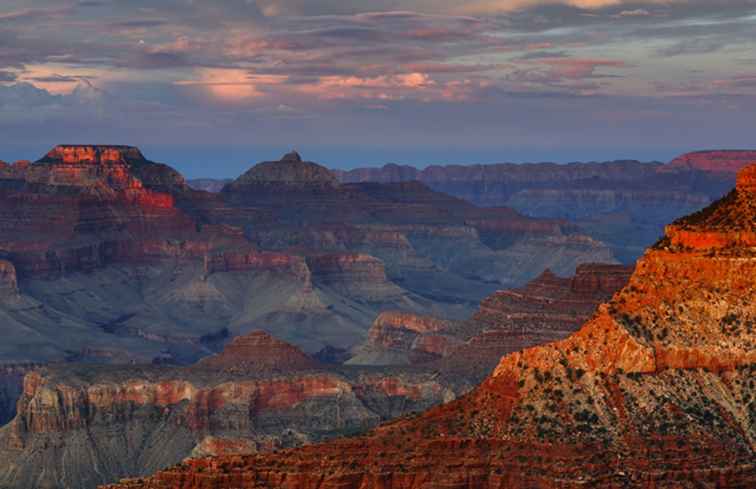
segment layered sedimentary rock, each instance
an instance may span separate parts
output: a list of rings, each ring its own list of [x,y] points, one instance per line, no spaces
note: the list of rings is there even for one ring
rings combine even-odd
[[[339,183],[334,173],[315,163],[304,161],[295,153],[277,162],[260,163],[222,190],[221,199],[240,212],[253,210],[269,213],[270,220],[246,228],[249,237],[260,247],[317,256],[326,251],[350,252],[375,256],[383,262],[389,278],[416,294],[432,294],[431,300],[448,301],[456,296],[457,301],[469,294],[472,298],[467,305],[472,306],[493,289],[491,284],[518,285],[534,277],[548,265],[568,274],[581,262],[614,260],[608,249],[602,242],[590,240],[574,227],[559,221],[528,218],[510,209],[480,209],[462,200],[432,190],[420,182],[362,183]],[[527,266],[522,266],[522,256],[529,254],[536,256]]]
[[[740,238],[756,231],[752,177],[756,169],[741,171],[735,191],[700,213],[676,222],[665,239],[645,253],[626,287],[605,304],[580,330],[565,340],[505,356],[490,377],[468,396],[431,410],[418,418],[401,420],[380,427],[367,436],[273,454],[193,460],[148,478],[125,481],[119,488],[279,487],[412,488],[452,485],[459,488],[519,487],[701,487],[744,488],[756,485],[756,405],[754,401],[756,366],[754,343],[756,257],[754,248]],[[673,236],[682,227],[689,234]]]
[[[558,221],[527,218],[509,209],[481,209],[416,182],[341,184],[328,169],[292,153],[277,161],[257,164],[218,195],[190,189],[174,169],[149,160],[134,146],[58,145],[36,163],[22,162],[0,166],[0,257],[3,261],[0,311],[6,342],[0,345],[1,361],[61,361],[190,363],[217,350],[228,337],[263,328],[314,353],[327,346],[348,349],[364,340],[371,323],[382,310],[394,309],[464,318],[495,288],[522,284],[549,266],[559,273],[571,273],[579,262],[613,260],[607,245],[587,238],[573,227]],[[12,293],[15,268],[18,293]]]
[[[607,300],[627,283],[632,272],[630,267],[606,264],[583,264],[578,267],[574,276],[562,278],[547,270],[524,287],[499,291],[483,300],[477,312],[466,321],[451,321],[399,312],[387,312],[380,315],[372,325],[367,341],[357,349],[353,358],[348,361],[352,364],[391,365],[424,364],[431,362],[434,367],[479,379],[490,372],[502,355],[536,345],[562,339],[574,332],[592,315],[598,305]]]
[[[718,174],[727,174],[730,178],[735,176],[740,170],[756,161],[756,150],[713,150],[711,151],[701,151],[688,153],[675,158],[669,165],[670,169],[679,170],[695,170]]]
[[[453,322],[429,316],[425,316],[396,311],[387,311],[378,316],[372,325],[366,343],[359,348],[355,357],[350,360],[350,364],[389,365],[402,365],[423,363],[446,355],[455,346],[462,342],[453,335]]]
[[[4,236],[0,249],[24,277],[52,275],[99,268],[115,262],[141,261],[151,258],[170,258],[203,246],[220,230],[212,229],[210,233],[201,231],[192,219],[176,207],[174,193],[185,188],[183,178],[168,166],[146,160],[136,148],[124,146],[57,146],[35,164],[14,166],[0,170],[0,199],[3,203],[0,224]]]
[[[532,217],[566,219],[577,223],[593,237],[611,244],[614,252],[624,263],[631,264],[641,255],[644,249],[655,241],[666,223],[704,207],[723,194],[734,183],[736,171],[756,160],[756,150],[720,150],[689,153],[677,158],[668,164],[621,161],[598,163],[574,163],[562,165],[552,163],[430,166],[422,170],[392,164],[379,168],[368,168],[336,172],[341,182],[393,182],[418,180],[435,189],[486,207],[508,206]]]
[[[35,369],[37,366],[33,364],[4,364],[0,366],[0,426],[3,426],[14,418],[16,414],[16,404],[22,393],[23,379],[25,375]]]
[[[368,300],[379,301],[383,298],[391,295],[398,296],[402,294],[401,289],[391,282],[387,277],[384,265],[380,260],[372,256],[364,254],[320,254],[307,257],[307,263],[313,275],[313,280],[321,286],[341,291],[345,294],[359,296]]]
[[[231,341],[223,352],[188,368],[80,366],[44,367],[26,376],[16,418],[0,432],[0,486],[24,488],[76,487],[84,489],[131,474],[146,474],[192,455],[224,455],[265,451],[304,444],[331,437],[366,430],[381,421],[447,401],[469,388],[464,382],[447,380],[427,372],[398,372],[323,367],[301,351],[260,331]]]
[[[235,338],[227,345],[221,353],[202,359],[197,365],[201,367],[230,372],[246,372],[257,373],[273,371],[293,372],[301,370],[314,369],[318,363],[293,346],[277,339],[271,335],[262,331],[256,331],[245,335]]]

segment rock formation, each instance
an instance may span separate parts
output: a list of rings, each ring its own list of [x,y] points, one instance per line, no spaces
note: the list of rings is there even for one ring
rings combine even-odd
[[[316,362],[301,351],[289,344],[279,340],[264,331],[257,331],[241,336],[232,340],[221,353],[203,359],[198,363],[199,367],[235,373],[290,372],[313,369],[318,366]]]
[[[461,380],[445,379],[426,371],[399,372],[323,367],[296,348],[260,331],[233,340],[222,352],[188,368],[128,366],[68,366],[42,367],[26,375],[16,417],[0,431],[0,487],[25,488],[75,487],[85,489],[131,474],[147,474],[180,461],[191,455],[224,455],[279,449],[366,430],[387,419],[423,409],[451,399],[472,387]]]
[[[21,162],[0,166],[0,285],[0,312],[5,343],[0,344],[0,360],[12,363],[58,361],[191,363],[218,350],[226,338],[263,328],[313,353],[328,345],[348,350],[364,340],[371,323],[380,312],[391,309],[465,317],[495,288],[522,284],[548,267],[569,274],[581,262],[613,260],[607,247],[559,221],[527,218],[508,209],[481,209],[416,182],[340,184],[328,169],[292,153],[277,161],[257,164],[218,195],[190,189],[178,171],[148,159],[136,148],[128,146],[57,145],[36,163]],[[523,255],[535,256],[525,264]]]
[[[609,299],[628,282],[633,269],[619,265],[596,264],[579,265],[574,277],[562,278],[547,270],[524,287],[499,291],[483,300],[478,310],[470,319],[463,321],[450,321],[400,312],[387,312],[380,315],[372,325],[366,342],[358,348],[349,364],[387,365],[426,364],[430,362],[434,367],[479,380],[490,372],[502,355],[533,346],[563,339],[578,329],[593,313],[598,305]]]
[[[6,260],[0,260],[0,300],[17,297],[18,293],[18,286],[16,270],[13,264]]]
[[[452,322],[431,317],[396,311],[388,311],[379,315],[371,326],[366,343],[359,348],[356,356],[349,360],[350,364],[376,365],[396,365],[419,364],[445,356],[452,348],[460,343],[458,339],[446,332],[452,332],[453,326]]]
[[[701,151],[688,153],[675,158],[669,165],[670,169],[678,170],[695,170],[717,174],[726,174],[731,177],[735,176],[740,170],[756,161],[756,150],[713,150],[711,151]]]
[[[0,367],[0,426],[3,426],[14,418],[16,414],[16,404],[22,393],[23,379],[25,375],[35,369],[37,366],[33,364],[2,364]]]
[[[430,166],[422,170],[390,164],[380,168],[367,168],[336,172],[341,182],[396,182],[418,180],[436,190],[456,196],[483,207],[511,207],[528,216],[555,219],[566,219],[577,224],[592,237],[610,244],[616,256],[625,264],[632,264],[661,233],[666,223],[705,207],[731,187],[740,168],[756,160],[756,151],[738,150],[696,151],[683,155],[668,164],[621,161],[598,163],[572,163],[564,165],[550,163]]]
[[[261,487],[311,488],[418,487],[451,486],[463,488],[502,487],[697,487],[744,488],[756,485],[756,432],[754,394],[756,370],[755,294],[756,257],[747,237],[756,230],[754,215],[756,196],[752,191],[752,168],[740,172],[736,190],[700,213],[678,221],[663,240],[644,254],[628,284],[568,339],[505,356],[490,377],[469,395],[415,417],[386,424],[366,436],[270,454],[192,460],[145,479],[132,479],[112,487],[136,489]]]

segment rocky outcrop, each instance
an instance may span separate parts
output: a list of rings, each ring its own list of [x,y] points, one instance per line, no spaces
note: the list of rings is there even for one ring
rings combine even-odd
[[[0,428],[14,418],[16,414],[16,404],[21,396],[23,388],[23,380],[25,375],[39,366],[32,364],[4,364],[0,366]]]
[[[0,260],[0,300],[18,297],[18,286],[16,270],[14,265],[10,262],[6,260]]]
[[[473,489],[488,487],[526,488],[629,487],[750,487],[756,483],[756,429],[753,397],[756,366],[755,297],[756,255],[753,247],[733,243],[725,253],[715,244],[708,248],[666,242],[647,251],[626,286],[607,303],[576,333],[561,341],[504,356],[492,375],[471,394],[412,418],[386,424],[367,436],[281,453],[190,461],[149,478],[125,481],[119,488],[279,487],[414,488],[445,485]],[[681,221],[694,233],[708,233],[712,227],[734,233],[752,233],[756,222],[742,214],[752,208],[756,196],[749,191],[748,169],[734,193],[699,214]]]
[[[36,163],[28,165],[14,165],[0,171],[0,200],[3,210],[0,214],[0,229],[6,237],[0,243],[0,249],[14,264],[22,277],[56,275],[97,268],[112,263],[157,255],[162,258],[175,258],[177,246],[188,243],[187,248],[201,246],[197,242],[209,243],[213,237],[222,238],[215,232],[202,232],[191,218],[176,207],[176,193],[185,190],[183,178],[174,170],[164,165],[146,160],[138,149],[126,146],[57,146]]]
[[[496,327],[515,320],[525,320],[519,325],[525,329],[544,330],[577,327],[585,321],[593,312],[598,304],[608,299],[626,284],[632,272],[632,268],[619,265],[593,264],[579,265],[574,276],[567,278],[558,277],[549,270],[522,288],[498,292],[483,301],[479,310],[474,317],[478,321]],[[544,323],[539,327],[525,327],[525,322]],[[555,327],[542,327],[547,323],[552,323]]]
[[[0,486],[26,489],[58,487],[90,488],[126,475],[143,474],[178,463],[187,456],[225,455],[267,451],[310,443],[323,439],[366,430],[382,421],[447,401],[469,388],[463,381],[443,379],[429,372],[382,372],[354,369],[324,368],[301,351],[260,331],[233,340],[223,352],[188,368],[76,366],[44,367],[26,376],[15,419],[0,431]]]
[[[593,315],[597,307],[626,285],[632,272],[632,268],[620,265],[600,264],[583,264],[578,267],[574,276],[562,278],[548,270],[522,288],[499,291],[484,300],[470,321],[462,323],[457,334],[463,341],[439,362],[443,369],[465,373],[481,380],[498,362],[502,355],[535,346],[564,339],[574,332]]]
[[[710,151],[702,151],[687,153],[676,158],[664,169],[677,171],[686,170],[694,170],[717,174],[725,174],[731,177],[735,176],[741,169],[756,162],[756,150],[712,150]]]
[[[594,312],[597,306],[607,300],[627,283],[632,272],[631,268],[620,265],[600,264],[585,264],[578,266],[574,277],[561,278],[548,270],[522,288],[503,290],[495,293],[483,300],[477,312],[467,321],[451,321],[401,312],[386,312],[381,314],[372,325],[366,342],[357,349],[353,358],[349,359],[349,364],[392,365],[425,364],[431,362],[435,367],[476,378],[487,375],[503,355],[536,345],[563,339],[578,329]]]
[[[756,167],[750,166],[739,171],[737,178],[736,189],[707,209],[688,217],[679,220],[667,227],[666,236],[657,246],[705,251],[721,254],[734,253],[756,246],[756,232],[750,227],[756,218],[756,205],[753,200],[756,195]]]
[[[203,359],[198,363],[199,367],[236,373],[289,372],[312,369],[318,366],[317,362],[292,345],[279,340],[264,331],[256,331],[251,333],[235,338],[224,349],[221,353]]]
[[[316,163],[304,161],[297,152],[292,152],[283,156],[280,161],[275,161],[259,163],[241,176],[230,186],[230,190],[240,186],[258,184],[316,185],[331,186],[338,186],[337,179],[330,170]]]
[[[451,334],[453,327],[452,322],[428,316],[424,316],[396,311],[388,311],[379,315],[374,322],[369,332],[367,342],[359,348],[357,354],[348,362],[352,364],[385,365],[403,365],[423,363],[444,356],[461,342]]]

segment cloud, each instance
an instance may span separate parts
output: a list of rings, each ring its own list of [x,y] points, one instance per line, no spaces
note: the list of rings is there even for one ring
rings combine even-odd
[[[619,17],[647,17],[652,15],[650,11],[646,9],[636,9],[632,10],[623,10],[616,15]]]
[[[0,82],[11,82],[16,80],[17,78],[17,74],[13,72],[9,71],[0,70]]]
[[[426,138],[427,127],[442,126],[453,135],[452,125],[471,127],[485,135],[506,130],[527,140],[528,135],[517,124],[517,113],[532,122],[528,129],[539,130],[538,121],[557,135],[556,120],[569,124],[587,110],[599,111],[603,104],[618,108],[606,117],[636,122],[641,133],[640,114],[658,113],[664,107],[689,114],[705,100],[750,100],[753,79],[746,70],[756,32],[756,4],[751,0],[474,0],[468,3],[450,0],[162,0],[92,0],[61,2],[50,0],[5,0],[0,7],[0,84],[4,91],[1,120],[7,132],[14,119],[34,127],[16,135],[46,134],[70,126],[89,134],[187,139],[180,131],[197,131],[198,138],[233,139],[255,131],[272,140],[279,134],[268,128],[273,119],[280,134],[313,135],[337,145],[343,127],[353,128],[350,140],[387,132],[397,141]],[[633,106],[639,99],[645,103],[643,113]],[[392,132],[399,125],[407,127],[407,134]]]

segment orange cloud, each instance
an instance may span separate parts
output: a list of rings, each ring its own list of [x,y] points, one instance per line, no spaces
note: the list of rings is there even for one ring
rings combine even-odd
[[[279,85],[285,82],[288,77],[280,75],[254,75],[243,69],[236,69],[209,68],[199,70],[198,79],[194,80],[184,80],[176,82],[177,85],[188,86],[197,86],[202,88],[213,97],[225,101],[238,101],[257,98],[263,95],[263,87]]]
[[[476,0],[478,1],[466,2],[458,10],[465,13],[485,13],[494,12],[513,11],[540,5],[566,5],[586,9],[597,9],[625,4],[652,4],[667,5],[675,3],[679,3],[685,0],[635,0],[631,1],[625,0]]]
[[[302,86],[301,90],[306,93],[314,94],[323,99],[369,98],[383,100],[398,100],[406,97],[407,92],[427,89],[432,87],[436,84],[428,75],[421,73],[409,73],[390,76],[367,77],[349,76],[321,76],[317,83]]]

